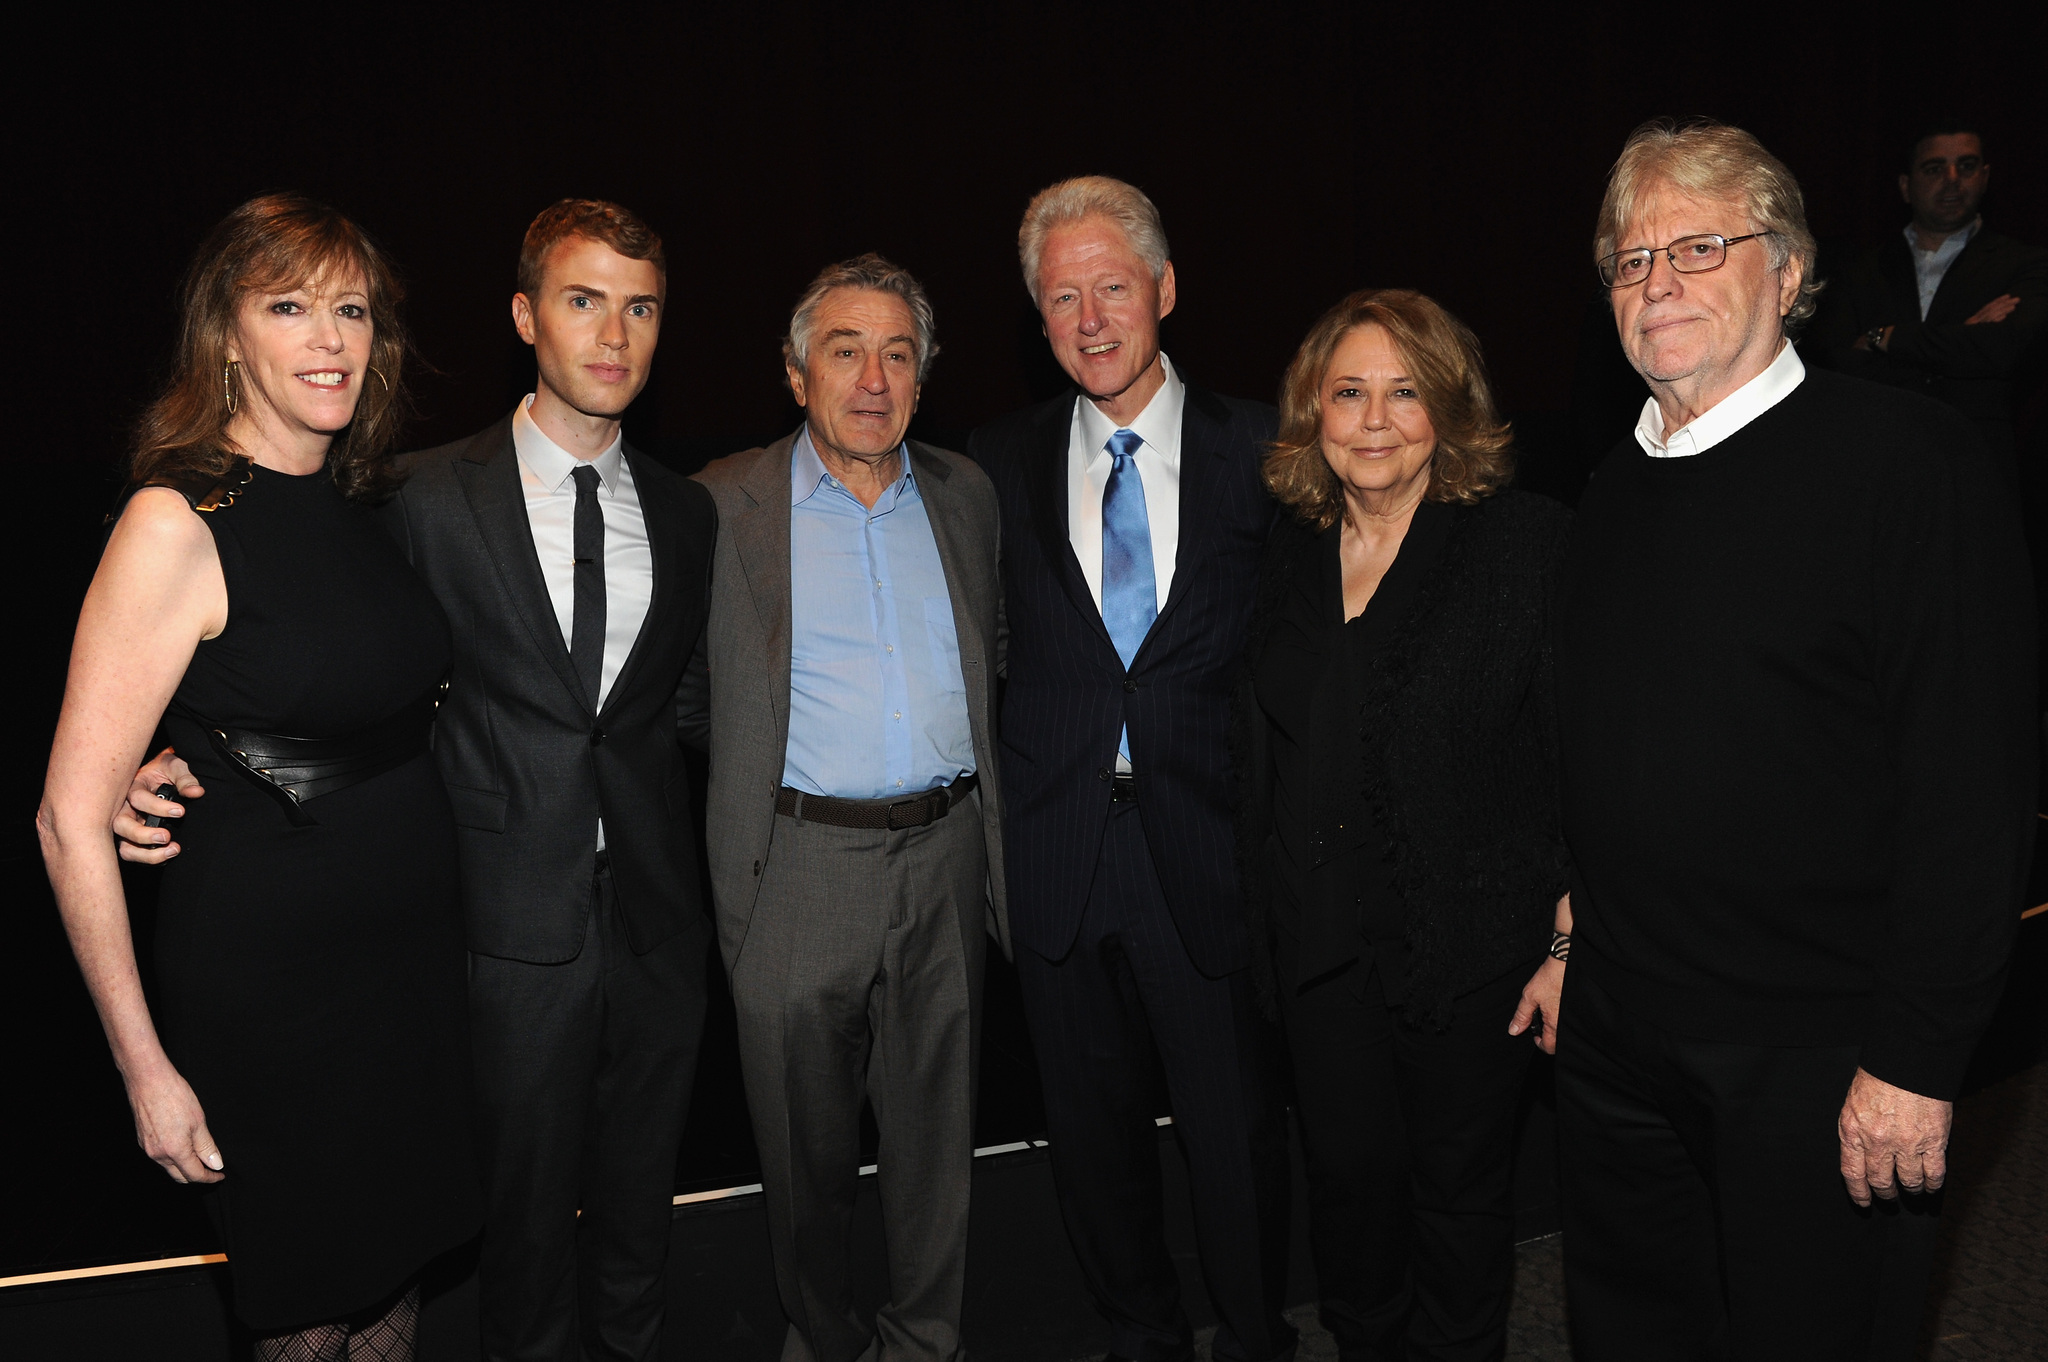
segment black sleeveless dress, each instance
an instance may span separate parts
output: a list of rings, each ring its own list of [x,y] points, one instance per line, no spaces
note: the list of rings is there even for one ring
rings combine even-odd
[[[228,1254],[237,1314],[257,1332],[273,1333],[360,1311],[394,1292],[431,1257],[471,1237],[482,1217],[471,1133],[465,966],[451,809],[430,753],[304,804],[313,825],[294,826],[277,800],[211,751],[206,730],[213,725],[307,738],[337,737],[396,714],[436,686],[450,663],[449,629],[438,603],[370,513],[347,502],[325,474],[297,478],[258,467],[233,501],[203,516],[215,538],[229,599],[227,628],[199,646],[164,719],[164,733],[206,786],[175,832],[183,851],[164,868],[155,945],[159,978],[158,1021],[168,1055],[196,1092],[225,1163],[226,1178],[204,1192]]]

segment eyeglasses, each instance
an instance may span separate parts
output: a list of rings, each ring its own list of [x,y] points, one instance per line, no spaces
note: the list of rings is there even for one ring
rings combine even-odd
[[[1682,237],[1661,248],[1639,248],[1612,253],[1596,263],[1603,284],[1612,290],[1628,287],[1648,279],[1656,255],[1662,254],[1668,257],[1677,272],[1690,274],[1708,272],[1719,268],[1726,262],[1728,247],[1775,233],[1766,231],[1730,238],[1715,234],[1704,234]]]

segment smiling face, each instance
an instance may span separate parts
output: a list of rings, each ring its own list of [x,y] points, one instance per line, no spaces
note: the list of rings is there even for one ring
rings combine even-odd
[[[343,278],[324,277],[283,292],[252,292],[242,299],[227,350],[227,358],[238,363],[237,401],[243,407],[238,422],[291,446],[334,435],[352,421],[368,368],[373,330],[364,280],[351,274]]]
[[[837,288],[826,294],[813,315],[807,356],[802,369],[791,363],[786,372],[797,403],[804,408],[812,437],[823,453],[872,463],[900,447],[920,398],[915,320],[908,304],[896,293],[862,288]]]
[[[541,383],[568,406],[590,417],[614,419],[622,414],[647,384],[660,326],[659,274],[653,262],[632,259],[593,239],[573,235],[558,243],[546,257],[536,298],[520,292],[513,299],[514,320],[520,336],[534,347]]]
[[[1729,246],[1724,264],[1712,271],[1680,275],[1660,248],[1681,237],[1710,233],[1732,238],[1761,230],[1737,199],[1697,199],[1661,182],[1651,185],[1616,243],[1617,249],[1658,249],[1644,282],[1612,290],[1611,295],[1620,341],[1633,366],[1652,384],[1679,384],[1698,399],[1691,409],[1702,411],[1763,370],[1777,354],[1783,335],[1782,319],[1798,298],[1803,263],[1794,257],[1781,269],[1771,269],[1768,237]]]
[[[1901,195],[1912,209],[1914,225],[1929,234],[1947,235],[1960,229],[1975,218],[1989,181],[1989,167],[1984,160],[1981,141],[1975,133],[1959,133],[1926,138],[1916,148],[1910,173],[1900,176]]]
[[[1344,334],[1333,352],[1320,389],[1321,439],[1323,455],[1350,499],[1399,507],[1422,497],[1438,437],[1408,365],[1387,329],[1377,324],[1366,324]]]
[[[1036,295],[1046,334],[1059,364],[1082,391],[1099,400],[1116,399],[1145,381],[1158,382],[1159,324],[1173,309],[1176,297],[1173,267],[1169,261],[1159,279],[1129,245],[1120,226],[1108,218],[1095,216],[1052,229],[1045,238],[1039,260]]]

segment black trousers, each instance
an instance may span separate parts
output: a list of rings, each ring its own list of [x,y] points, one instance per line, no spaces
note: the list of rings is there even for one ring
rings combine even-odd
[[[1151,1101],[1162,1070],[1174,1124],[1188,1160],[1198,1250],[1219,1323],[1213,1355],[1222,1362],[1259,1362],[1291,1354],[1295,1332],[1279,1316],[1285,1284],[1290,1189],[1284,1117],[1272,1075],[1274,1040],[1261,1018],[1248,969],[1210,980],[1193,967],[1166,905],[1135,804],[1113,804],[1084,917],[1073,949],[1058,962],[1019,948],[1017,962],[1026,1014],[1041,1070],[1056,1191],[1069,1237],[1096,1305],[1112,1325],[1115,1353],[1146,1362],[1182,1357],[1193,1337],[1180,1303],[1179,1277],[1165,1245],[1158,1129]]]
[[[570,962],[542,964],[471,955],[470,1006],[487,1211],[479,1271],[484,1355],[493,1362],[589,1362],[654,1358],[659,1351],[677,1148],[685,1121],[705,1012],[709,928],[696,926],[637,956],[629,945],[609,873],[600,871],[582,950]]]
[[[1406,1362],[1411,1359],[1479,1362],[1503,1357],[1513,1256],[1512,1151],[1517,1101],[1534,1046],[1505,1032],[1534,963],[1459,998],[1449,1027],[1441,1032],[1410,1025],[1385,1000],[1378,971],[1368,960],[1311,983],[1305,990],[1283,989],[1282,1008],[1294,1068],[1297,1111],[1307,1156],[1311,1241],[1318,1280],[1320,1319],[1337,1341],[1342,1362]],[[1280,952],[1283,979],[1292,977],[1285,937]]]
[[[1932,1258],[1940,1193],[1857,1209],[1839,1176],[1837,1117],[1857,1065],[1858,1047],[1766,1047],[1701,1040],[1668,1032],[1627,1011],[1582,973],[1568,974],[1558,1051],[1557,1083],[1568,1305],[1577,1362],[1660,1362],[1664,1359],[1825,1362],[1912,1357]]]

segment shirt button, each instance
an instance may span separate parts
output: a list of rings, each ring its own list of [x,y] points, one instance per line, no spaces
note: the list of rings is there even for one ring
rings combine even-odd
[[[895,719],[900,721],[902,717],[901,711],[895,711],[893,716]]]
[[[877,579],[874,582],[874,587],[878,590],[882,589],[883,584],[881,580]]]
[[[885,652],[893,655],[893,645],[885,644]]]
[[[898,788],[902,788],[905,783],[903,779],[897,779],[894,785]]]

